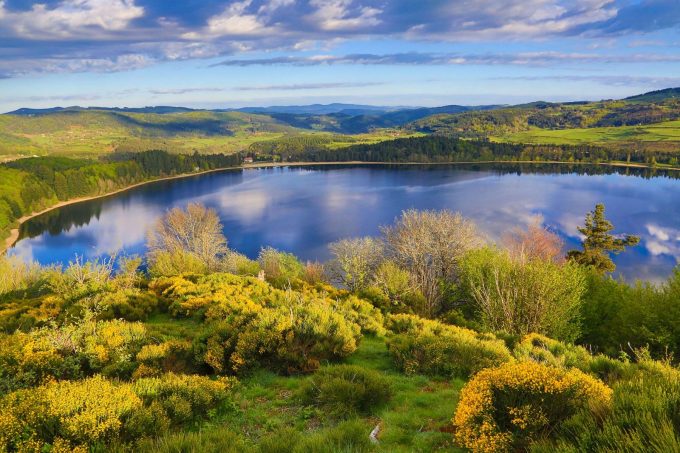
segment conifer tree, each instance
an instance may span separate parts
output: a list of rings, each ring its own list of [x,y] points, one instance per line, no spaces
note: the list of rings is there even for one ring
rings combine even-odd
[[[611,222],[605,218],[605,208],[603,204],[597,204],[594,211],[590,212],[586,215],[584,227],[578,227],[578,231],[585,236],[582,245],[583,250],[573,250],[568,252],[567,258],[585,266],[590,266],[602,273],[613,272],[616,267],[609,254],[610,252],[616,254],[621,252],[627,247],[633,246],[638,244],[640,240],[639,236],[626,235],[621,238],[615,236],[609,233],[615,228]]]

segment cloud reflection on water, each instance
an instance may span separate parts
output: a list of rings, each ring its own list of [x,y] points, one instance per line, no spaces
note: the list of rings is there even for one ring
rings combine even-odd
[[[90,258],[123,250],[127,253],[144,253],[145,231],[168,209],[194,201],[201,201],[219,212],[231,247],[254,257],[262,246],[269,245],[296,253],[304,259],[324,259],[328,258],[327,244],[342,237],[378,234],[380,225],[390,224],[404,209],[453,209],[473,218],[490,239],[498,239],[508,230],[529,224],[537,215],[564,238],[567,248],[576,247],[580,238],[576,227],[582,224],[585,215],[598,201],[606,204],[607,214],[619,231],[642,236],[642,244],[614,258],[623,276],[657,280],[667,276],[680,258],[680,203],[680,180],[665,178],[646,179],[623,175],[533,174],[524,170],[522,174],[500,173],[489,167],[473,170],[453,166],[433,167],[278,168],[218,173],[202,177],[149,185],[93,203],[75,205],[28,228],[34,237],[21,240],[10,253],[44,263],[67,262],[77,253]]]

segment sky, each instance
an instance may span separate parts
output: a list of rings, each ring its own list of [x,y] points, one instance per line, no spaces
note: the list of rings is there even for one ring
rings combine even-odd
[[[164,105],[212,108],[342,102],[391,106],[510,104],[539,100],[556,101],[610,99],[680,85],[680,0],[179,0],[0,0],[0,112],[23,107],[40,108],[71,105],[133,107]]]

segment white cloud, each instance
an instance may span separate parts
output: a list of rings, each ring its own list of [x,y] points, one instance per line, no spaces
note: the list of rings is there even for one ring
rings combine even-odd
[[[248,10],[252,3],[252,0],[244,0],[244,1],[232,3],[221,13],[210,18],[206,26],[202,31],[185,33],[182,38],[194,40],[209,37],[236,36],[248,36],[259,35],[264,33],[269,29],[257,14],[249,13]]]
[[[69,39],[83,37],[96,38],[101,31],[116,32],[126,29],[131,21],[144,16],[145,9],[136,5],[134,0],[64,0],[52,9],[44,4],[35,4],[30,11],[13,12],[6,9],[4,1],[0,2],[0,26],[13,30],[16,35],[29,39],[46,38],[54,38]]]
[[[318,8],[307,17],[322,30],[329,31],[352,31],[364,29],[380,24],[381,20],[378,16],[382,13],[381,9],[368,6],[359,6],[354,10],[350,9],[353,4],[353,0],[310,0],[310,6]]]
[[[647,250],[652,256],[664,255],[668,255],[673,257],[680,262],[680,230],[660,226],[653,224],[647,224],[646,227],[649,237],[645,239],[644,243]]]

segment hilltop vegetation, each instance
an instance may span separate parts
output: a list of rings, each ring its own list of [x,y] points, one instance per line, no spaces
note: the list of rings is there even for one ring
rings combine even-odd
[[[626,285],[607,276],[608,264],[599,259],[590,267],[565,258],[558,238],[539,225],[509,233],[501,244],[486,244],[471,221],[449,211],[406,211],[377,238],[349,238],[332,245],[333,259],[328,263],[303,263],[290,254],[265,247],[254,261],[228,248],[215,213],[199,205],[170,211],[150,233],[151,252],[147,257],[85,263],[77,259],[66,267],[46,268],[0,256],[0,448],[10,452],[161,451],[361,452],[440,451],[677,451],[680,447],[676,409],[680,399],[680,375],[670,354],[680,350],[679,313],[668,305],[680,296],[677,272],[661,287]],[[586,218],[589,228],[581,256],[603,256],[616,245],[601,207]]]
[[[680,138],[677,121],[680,117],[680,100],[677,89],[668,89],[619,100],[561,103],[538,102],[514,106],[449,106],[392,110],[378,107],[342,105],[269,108],[247,108],[239,110],[194,110],[178,107],[151,107],[135,109],[95,108],[60,108],[39,110],[23,109],[0,117],[0,158],[6,160],[24,156],[52,154],[75,156],[84,154],[97,156],[117,151],[142,151],[160,149],[174,153],[230,154],[251,148],[256,152],[268,147],[300,147],[299,141],[307,141],[306,149],[334,149],[358,142],[370,144],[402,136],[432,134],[466,139],[531,144],[589,144],[618,150],[630,148],[657,151],[675,151]]]
[[[492,141],[528,144],[557,145],[593,145],[615,150],[646,150],[664,152],[675,152],[680,141],[680,134],[677,120],[680,116],[680,101],[677,96],[677,89],[667,89],[619,100],[592,102],[553,103],[539,102],[484,111],[467,112],[453,115],[434,115],[404,125],[405,130],[470,139],[487,139]]]

